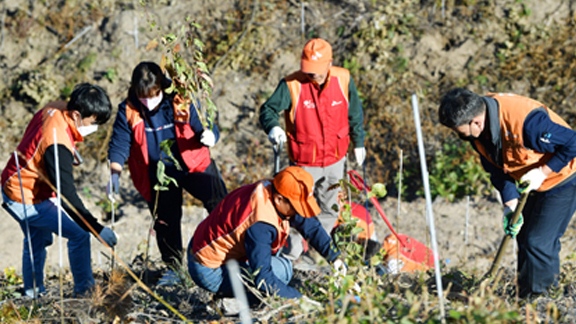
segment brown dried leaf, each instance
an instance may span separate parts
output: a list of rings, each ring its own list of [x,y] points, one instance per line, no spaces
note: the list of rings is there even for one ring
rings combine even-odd
[[[148,43],[146,47],[146,51],[148,51],[157,47],[158,45],[158,41],[157,43],[156,39],[154,39]]]

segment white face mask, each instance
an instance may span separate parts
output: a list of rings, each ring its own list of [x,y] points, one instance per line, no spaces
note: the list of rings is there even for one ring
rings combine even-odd
[[[82,125],[82,120],[80,126],[77,125],[77,129],[79,133],[80,133],[82,137],[86,137],[86,136],[91,134],[97,131],[98,127],[98,125],[92,125],[86,126]]]
[[[164,93],[160,92],[160,95],[156,97],[148,98],[139,98],[140,102],[150,110],[150,111],[154,109],[159,105],[163,98],[163,94]]]

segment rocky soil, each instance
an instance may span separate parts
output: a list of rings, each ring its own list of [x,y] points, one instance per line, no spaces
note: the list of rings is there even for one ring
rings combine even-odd
[[[147,21],[148,14],[165,30],[179,30],[186,16],[195,17],[205,28],[205,36],[232,37],[226,50],[219,49],[219,56],[210,56],[215,86],[214,98],[219,110],[218,123],[222,133],[221,139],[212,152],[230,189],[272,174],[272,149],[258,123],[258,108],[275,88],[280,78],[299,67],[299,55],[303,40],[300,29],[301,5],[299,1],[243,1],[221,0],[187,1],[153,1],[144,9],[134,1],[78,1],[38,1],[4,0],[0,5],[1,32],[0,45],[0,153],[0,168],[7,161],[32,114],[48,101],[58,98],[70,82],[94,82],[106,89],[115,106],[126,96],[132,68],[142,60],[160,61],[159,50],[146,51],[146,44],[160,34]],[[502,237],[500,204],[495,194],[488,196],[475,196],[452,203],[438,197],[432,204],[438,250],[444,272],[451,268],[481,275],[489,268]],[[448,75],[459,75],[480,52],[494,50],[470,39],[457,39],[459,24],[450,33],[447,26],[432,22],[420,27],[421,36],[418,42],[403,44],[412,69],[429,83],[441,82]],[[372,1],[306,1],[306,29],[314,36],[324,37],[334,44],[335,65],[343,65],[344,41],[338,35],[349,37],[362,24],[377,24],[387,17],[375,17],[370,10]],[[121,177],[121,203],[118,209],[119,218],[113,228],[120,235],[116,253],[128,263],[145,250],[151,219],[145,203],[133,187],[127,171]],[[105,216],[98,204],[103,200],[108,173],[105,157],[112,120],[81,147],[87,162],[76,170],[77,186],[87,206],[97,215]],[[399,232],[413,237],[422,242],[431,241],[426,220],[425,201],[421,198],[399,202],[394,192],[379,202]],[[0,269],[12,266],[21,270],[22,231],[5,211],[0,210],[1,250]],[[368,141],[368,179],[371,183],[383,181],[382,175],[390,174],[392,168],[376,157],[383,155],[395,158],[399,146],[382,153],[383,141],[390,136],[405,138],[414,136],[399,132],[394,134],[374,134]],[[559,23],[573,12],[573,1],[523,1],[532,13],[531,20],[549,24]],[[189,196],[184,210],[183,234],[186,245],[198,223],[207,215]],[[567,265],[574,260],[576,225],[573,221],[563,239],[562,259]],[[108,269],[108,252],[93,238],[92,258],[95,269]],[[57,274],[59,243],[56,239],[48,253],[46,273]],[[389,232],[375,209],[371,208],[379,239],[383,239]],[[512,245],[501,265],[512,271],[515,263]],[[424,102],[424,122],[431,123],[430,110],[436,108],[437,102]],[[367,123],[377,123],[375,107],[367,107]],[[421,1],[422,11],[441,10],[426,1]],[[154,239],[150,245],[152,259],[159,259]],[[526,86],[518,82],[510,91],[524,93]],[[386,110],[393,113],[401,109],[399,104],[390,103]],[[243,37],[251,40],[234,47],[234,41]],[[505,15],[496,2],[493,7],[497,15]],[[478,60],[477,66],[489,66],[489,62]],[[490,30],[498,38],[497,25]],[[216,43],[215,39],[206,39],[207,44]],[[357,168],[352,160],[349,169]],[[361,56],[360,63],[370,59]],[[69,266],[64,256],[64,268]],[[573,302],[573,294],[566,299]]]

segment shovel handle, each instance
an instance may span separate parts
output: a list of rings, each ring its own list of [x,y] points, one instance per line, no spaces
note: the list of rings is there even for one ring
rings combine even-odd
[[[508,243],[512,237],[510,234],[504,235],[504,237],[497,252],[495,259],[490,269],[484,277],[491,277],[495,274],[498,269],[499,264],[504,254],[504,252]],[[513,215],[511,224],[515,224],[518,220],[525,205],[529,194],[530,193],[526,192],[521,195],[519,203]]]
[[[361,191],[366,190],[368,193],[371,189],[365,183],[364,179],[354,170],[350,170],[348,173],[350,177],[350,183],[356,188]],[[401,240],[399,236],[393,228],[377,200],[376,197],[371,197],[370,200],[377,210],[382,217],[385,222],[392,233],[397,239],[404,248],[406,244]]]
[[[274,176],[279,173],[280,169],[280,157],[282,150],[283,146],[283,142],[279,142],[278,144],[273,144],[274,158],[274,163],[273,176]]]

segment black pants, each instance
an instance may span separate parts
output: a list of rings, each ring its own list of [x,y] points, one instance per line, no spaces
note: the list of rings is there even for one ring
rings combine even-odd
[[[206,209],[211,212],[226,195],[227,191],[226,187],[214,162],[213,160],[204,172],[187,173],[178,180],[178,187],[171,182],[166,191],[153,191],[152,201],[148,203],[149,208],[152,214],[156,211],[157,217],[154,226],[158,246],[163,260],[167,266],[175,267],[182,263],[182,238],[181,225],[183,194],[182,189],[186,190],[193,196],[201,201]],[[155,211],[156,194],[159,193],[157,207]]]
[[[519,246],[518,265],[520,297],[525,297],[530,293],[544,293],[548,287],[558,284],[560,264],[559,254],[561,247],[560,239],[563,235],[576,209],[576,181],[550,192],[532,192],[522,212],[524,219],[524,224],[517,238]]]

